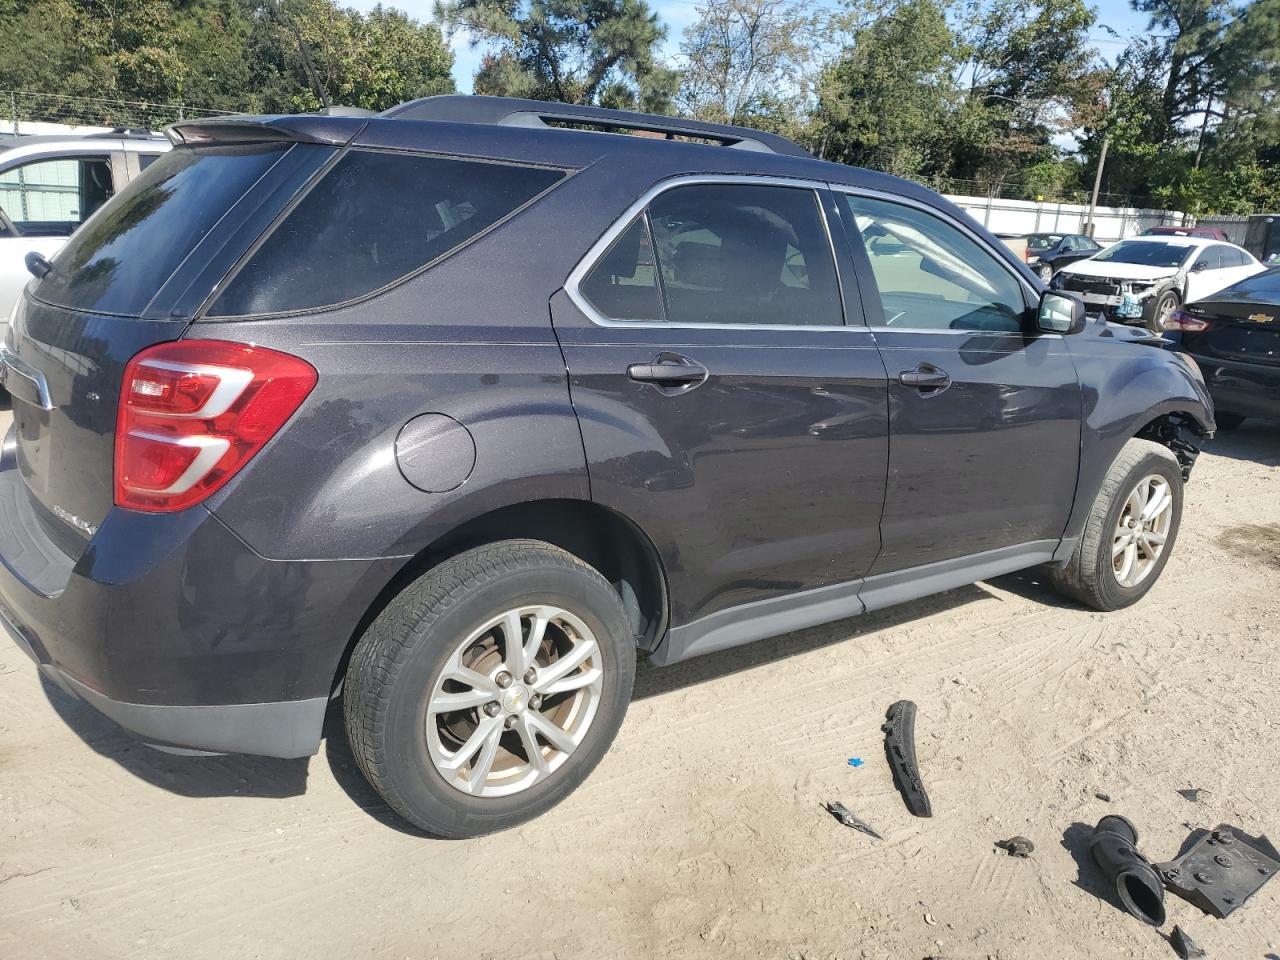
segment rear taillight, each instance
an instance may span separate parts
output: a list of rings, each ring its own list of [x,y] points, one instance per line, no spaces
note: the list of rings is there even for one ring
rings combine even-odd
[[[288,420],[317,383],[317,372],[300,358],[261,347],[220,341],[186,340],[157,345],[140,352],[126,366],[117,421],[114,469],[115,504],[149,512],[176,511],[200,502],[228,481]]]
[[[1165,331],[1201,332],[1207,329],[1210,325],[1209,321],[1194,316],[1180,309],[1174,309],[1165,321],[1164,327]]]

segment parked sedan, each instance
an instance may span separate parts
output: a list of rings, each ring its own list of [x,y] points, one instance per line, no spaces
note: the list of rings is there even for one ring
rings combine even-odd
[[[1121,241],[1090,258],[1065,267],[1053,277],[1052,287],[1080,293],[1088,306],[1098,309],[1108,320],[1145,325],[1154,332],[1162,332],[1169,314],[1181,304],[1206,297],[1267,269],[1243,248],[1202,238],[1171,236],[1143,236]]]
[[[1198,237],[1226,242],[1231,242],[1228,236],[1223,230],[1216,228],[1200,227],[1155,226],[1143,231],[1142,236],[1187,236]]]
[[[1235,429],[1247,416],[1280,419],[1280,268],[1273,268],[1177,310],[1168,317],[1165,336],[1174,343],[1174,348],[1190,354],[1198,362],[1215,403],[1218,428]]]
[[[1044,283],[1049,283],[1056,272],[1066,265],[1091,257],[1103,248],[1088,236],[1053,233],[1035,233],[1027,235],[1027,249],[1026,262]]]

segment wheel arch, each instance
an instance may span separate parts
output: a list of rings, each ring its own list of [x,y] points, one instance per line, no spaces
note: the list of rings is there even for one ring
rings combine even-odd
[[[337,690],[343,679],[355,645],[371,623],[406,586],[432,568],[473,547],[502,540],[519,539],[541,540],[559,547],[594,567],[615,587],[632,622],[638,649],[651,651],[666,633],[668,620],[668,593],[665,567],[655,545],[639,526],[618,512],[591,501],[565,498],[527,501],[496,508],[457,524],[406,561],[378,594],[358,622],[336,666],[331,690]]]

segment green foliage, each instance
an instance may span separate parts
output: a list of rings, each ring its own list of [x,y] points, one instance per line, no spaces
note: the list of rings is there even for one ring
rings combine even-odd
[[[712,122],[748,125],[803,138],[803,120],[819,66],[817,59],[831,16],[785,0],[707,0],[698,6],[698,20],[686,28],[680,47],[685,66],[677,102],[682,114]]]
[[[949,158],[948,118],[957,95],[953,74],[957,46],[943,7],[937,0],[898,0],[868,24],[857,28],[844,52],[820,77],[814,136],[824,157],[905,176],[921,176],[945,172]]]
[[[485,57],[475,79],[475,92],[589,104],[601,103],[666,112],[679,78],[660,64],[655,53],[667,30],[643,0],[439,0],[436,14],[454,29],[464,29],[475,43],[487,43],[495,50]]]
[[[340,7],[332,0],[8,0],[0,5],[0,88],[46,95],[29,99],[43,115],[57,115],[58,95],[163,104],[185,104],[204,109],[235,111],[311,110],[321,105],[320,91],[305,66],[304,47],[311,58],[319,84],[330,101],[380,110],[417,96],[452,91],[452,56],[437,25],[418,23],[397,10],[377,6],[367,14]],[[125,108],[101,103],[96,116],[77,116],[82,122],[136,123]]]

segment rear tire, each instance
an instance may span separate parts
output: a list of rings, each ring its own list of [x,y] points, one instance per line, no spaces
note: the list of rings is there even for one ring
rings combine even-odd
[[[1215,412],[1215,420],[1218,429],[1224,431],[1231,431],[1236,429],[1243,424],[1247,418],[1239,414],[1221,411]]]
[[[1110,468],[1090,512],[1082,536],[1066,566],[1049,568],[1050,580],[1059,592],[1085,605],[1101,611],[1113,611],[1131,605],[1145,595],[1159,577],[1174,546],[1179,528],[1183,502],[1182,470],[1176,458],[1164,445],[1137,438],[1128,441]],[[1142,518],[1148,507],[1154,515],[1150,524]]]
[[[433,835],[451,838],[472,837],[515,826],[550,809],[580,785],[608,749],[624,717],[632,690],[636,658],[633,632],[618,593],[596,570],[556,546],[533,540],[511,540],[474,548],[429,571],[391,601],[356,644],[345,679],[344,714],[353,754],[366,779],[399,815]]]
[[[1040,279],[1043,283],[1047,284],[1052,280],[1054,273],[1054,269],[1052,265],[1048,264],[1044,264],[1039,267],[1037,272]]]

